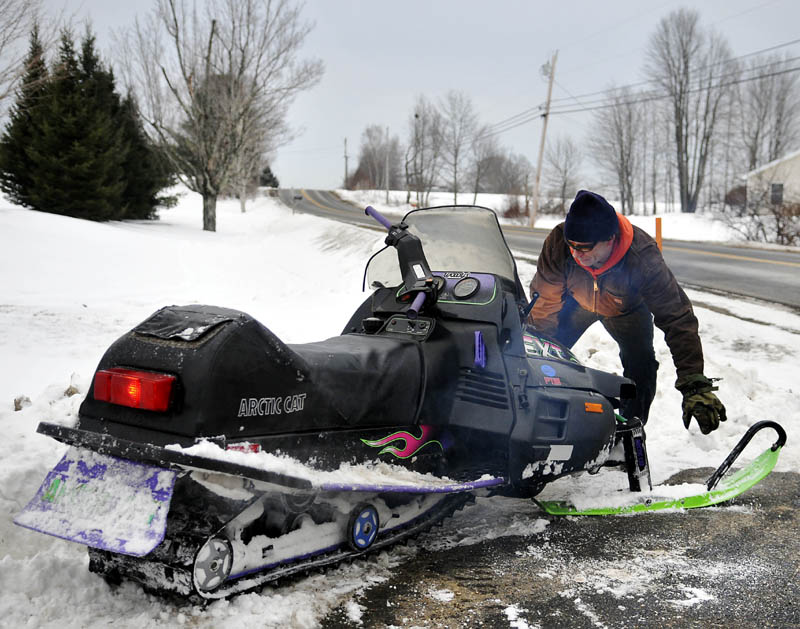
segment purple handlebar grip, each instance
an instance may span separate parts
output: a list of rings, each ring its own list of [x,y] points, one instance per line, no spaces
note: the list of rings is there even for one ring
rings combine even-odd
[[[391,229],[392,225],[390,221],[374,208],[371,206],[367,206],[365,209],[365,213],[373,218],[384,226],[387,230]]]
[[[411,320],[416,319],[421,308],[425,300],[426,296],[425,292],[419,292],[413,301],[409,309],[407,310],[406,314]]]

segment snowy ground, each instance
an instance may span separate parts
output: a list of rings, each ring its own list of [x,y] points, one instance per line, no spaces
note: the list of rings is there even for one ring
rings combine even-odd
[[[721,222],[703,214],[682,214],[678,212],[657,215],[662,219],[662,238],[694,241],[717,241],[731,243],[742,242],[742,236]],[[401,216],[415,207],[413,194],[410,204],[406,204],[406,191],[389,191],[389,200],[387,204],[385,192],[369,190],[341,190],[336,191],[340,197],[360,206],[373,205],[376,209],[389,215]],[[508,196],[499,194],[479,193],[476,198],[471,194],[459,193],[458,204],[475,204],[492,209],[501,216],[508,206]],[[649,215],[628,216],[630,221],[655,237],[655,216]],[[549,229],[564,220],[564,215],[540,214],[535,223],[536,228]],[[429,206],[446,205],[454,204],[453,193],[431,192]],[[527,219],[501,219],[501,223],[527,225]],[[520,197],[518,202],[524,206],[524,198]],[[613,207],[619,207],[610,198]]]
[[[236,202],[220,202],[216,234],[201,232],[200,199],[188,193],[176,209],[164,212],[159,222],[101,224],[23,210],[0,201],[0,421],[4,436],[0,448],[0,626],[7,627],[169,627],[313,627],[335,606],[345,605],[352,620],[360,616],[356,593],[387,578],[394,566],[412,559],[421,547],[437,548],[477,543],[491,535],[525,535],[535,545],[547,536],[546,522],[529,502],[505,499],[480,502],[416,544],[282,587],[213,604],[204,610],[162,602],[127,584],[115,593],[88,571],[85,548],[15,527],[10,518],[25,505],[64,448],[34,432],[39,420],[63,420],[75,415],[101,354],[111,342],[164,304],[210,303],[241,309],[261,320],[287,342],[313,341],[336,335],[364,296],[360,291],[364,261],[381,243],[376,233],[292,212],[273,199],[260,198],[242,215]],[[702,436],[694,425],[687,434],[680,419],[680,394],[672,388],[675,376],[667,347],[658,331],[656,349],[660,363],[659,388],[648,426],[649,453],[656,483],[685,468],[716,465],[753,420],[779,418],[790,434],[778,470],[798,470],[800,450],[792,441],[800,426],[797,404],[800,315],[776,307],[692,291],[706,355],[706,375],[724,378],[719,395],[728,408],[728,422],[710,436]],[[592,327],[575,348],[579,358],[594,367],[620,372],[616,348],[600,326]],[[694,223],[664,236],[678,239],[701,231],[709,238],[717,234]],[[530,263],[519,264],[523,285],[527,285],[535,269]],[[772,435],[761,438],[752,450],[760,451],[772,440]],[[448,595],[434,592],[437,602]],[[496,521],[509,523],[498,531]]]

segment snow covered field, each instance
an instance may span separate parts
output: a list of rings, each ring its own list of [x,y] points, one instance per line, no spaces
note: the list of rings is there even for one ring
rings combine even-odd
[[[662,219],[662,238],[695,241],[710,241],[733,242],[741,241],[741,236],[721,222],[701,214],[682,214],[678,211],[659,215]],[[389,204],[386,203],[386,194],[382,191],[366,190],[347,190],[341,189],[336,191],[339,196],[359,206],[373,205],[376,209],[389,215],[401,216],[415,206],[406,203],[406,191],[389,191]],[[476,205],[490,208],[501,216],[508,206],[507,195],[484,193],[479,193],[475,201]],[[627,216],[631,222],[655,236],[655,216]],[[535,228],[549,229],[563,221],[563,216],[540,214],[536,221]],[[453,194],[449,192],[431,192],[429,206],[453,205]],[[459,193],[458,204],[473,205],[473,194]],[[506,219],[500,218],[501,222],[507,224],[527,224],[524,219]],[[616,201],[608,199],[614,207],[620,207]],[[519,203],[524,205],[524,199],[520,196]],[[412,194],[411,203],[416,198]]]
[[[393,566],[412,559],[421,547],[436,548],[476,543],[500,535],[528,535],[532,546],[547,538],[547,522],[530,502],[506,499],[483,500],[416,543],[282,587],[213,604],[205,609],[160,601],[128,583],[113,593],[100,578],[88,573],[85,548],[15,527],[10,518],[25,505],[64,449],[61,445],[34,432],[39,420],[62,421],[75,415],[101,355],[110,343],[164,304],[210,303],[244,310],[262,321],[287,342],[313,341],[336,335],[364,296],[360,291],[364,261],[382,242],[376,233],[292,212],[273,199],[260,198],[242,215],[236,201],[219,203],[216,234],[201,231],[201,203],[197,195],[186,194],[177,208],[164,212],[159,222],[101,224],[18,209],[0,200],[0,421],[4,436],[0,445],[0,626],[7,627],[218,627],[313,627],[333,608],[343,604],[354,621],[360,617],[357,593],[387,578]],[[800,453],[795,441],[800,421],[798,410],[800,315],[768,305],[691,291],[704,343],[707,376],[722,377],[719,396],[727,406],[729,421],[709,437],[684,429],[680,417],[680,394],[672,388],[676,376],[663,337],[656,330],[659,388],[648,426],[648,445],[655,483],[684,468],[717,465],[751,422],[771,417],[782,422],[790,435],[777,469],[797,471]],[[615,345],[600,326],[593,326],[574,349],[581,360],[601,369],[621,371]],[[682,225],[664,236],[678,239],[700,232],[707,238],[732,238],[679,217]],[[524,286],[535,272],[531,263],[518,264]],[[749,452],[759,453],[774,437],[764,434]],[[435,601],[447,600],[448,593],[433,592]]]

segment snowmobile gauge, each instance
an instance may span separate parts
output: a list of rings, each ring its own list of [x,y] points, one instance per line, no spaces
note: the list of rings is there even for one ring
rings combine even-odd
[[[457,299],[464,300],[468,299],[477,293],[480,287],[480,283],[478,279],[473,277],[468,277],[459,281],[455,286],[453,290],[453,294]]]

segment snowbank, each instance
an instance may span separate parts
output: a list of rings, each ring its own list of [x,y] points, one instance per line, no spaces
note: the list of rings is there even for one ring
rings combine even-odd
[[[628,216],[630,221],[655,237],[655,218],[662,218],[662,238],[669,239],[691,241],[714,241],[732,243],[744,242],[741,234],[730,228],[722,222],[706,214],[685,214],[676,212],[647,216]],[[387,204],[385,191],[373,190],[357,190],[353,191],[341,189],[336,191],[339,196],[358,205],[372,205],[378,210],[391,216],[401,216],[415,207],[413,194],[411,203],[406,203],[406,191],[389,191],[389,200]],[[474,204],[492,209],[501,217],[508,204],[507,195],[497,194],[479,193]],[[550,229],[565,219],[563,215],[540,214],[534,227],[545,229]],[[431,192],[429,206],[452,205],[454,201],[453,193]],[[473,204],[474,194],[459,193],[457,201],[461,204]],[[520,219],[501,219],[503,224],[526,224]]]

